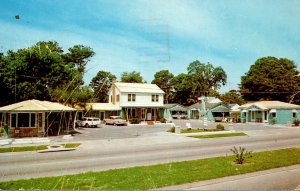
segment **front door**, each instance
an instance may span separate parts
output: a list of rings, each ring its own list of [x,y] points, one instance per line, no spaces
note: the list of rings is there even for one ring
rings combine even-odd
[[[251,120],[252,122],[255,121],[255,111],[251,111]]]
[[[105,112],[100,112],[100,118],[102,121],[105,117]]]
[[[268,122],[268,111],[264,111],[264,122]]]
[[[45,113],[38,113],[37,118],[37,124],[36,122],[38,129],[38,135],[40,136],[44,136],[45,130],[44,126],[45,122]]]

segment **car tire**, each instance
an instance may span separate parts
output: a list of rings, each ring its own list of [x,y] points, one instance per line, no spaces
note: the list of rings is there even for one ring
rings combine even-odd
[[[85,127],[89,128],[87,127],[89,127],[91,126],[87,123],[86,122]]]
[[[113,126],[116,126],[118,124],[114,123],[113,122]]]

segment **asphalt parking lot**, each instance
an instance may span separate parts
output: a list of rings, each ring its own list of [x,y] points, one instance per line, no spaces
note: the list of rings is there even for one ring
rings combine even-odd
[[[74,135],[74,141],[91,140],[117,139],[143,137],[155,136],[160,135],[167,132],[166,131],[173,125],[169,123],[167,124],[144,125],[138,124],[140,125],[117,126],[107,125],[102,124],[100,128],[81,128],[77,129],[78,133]],[[300,129],[298,128],[294,128],[283,126],[270,125],[266,125],[261,123],[249,123],[245,124],[237,123],[222,123],[225,127],[226,130],[231,130],[240,131],[244,132],[249,135],[274,134],[278,134],[282,133],[289,131],[293,131],[298,132]],[[193,128],[203,128],[203,123],[199,120],[172,120],[173,124],[182,128],[186,128],[186,123],[190,123]],[[215,128],[218,123],[208,123],[208,128]]]
[[[110,139],[114,139],[133,138],[143,136],[154,136],[158,133],[165,132],[170,128],[171,124],[167,124],[145,125],[136,125],[120,126],[106,125],[102,124],[101,127],[95,128],[79,128],[77,129],[78,133],[74,135],[74,141],[79,140],[77,141],[86,140],[95,140]]]

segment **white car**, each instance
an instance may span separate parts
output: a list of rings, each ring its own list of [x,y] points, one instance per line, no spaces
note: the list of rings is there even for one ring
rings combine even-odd
[[[104,124],[119,125],[125,125],[125,126],[127,125],[127,121],[123,119],[119,116],[111,116],[107,119],[105,119],[103,120]]]
[[[101,122],[100,118],[92,117],[83,117],[82,120],[77,121],[76,124],[77,126],[92,127],[99,127],[101,123]]]

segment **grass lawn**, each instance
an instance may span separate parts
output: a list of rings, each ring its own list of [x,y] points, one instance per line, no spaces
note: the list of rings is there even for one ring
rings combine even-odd
[[[196,129],[181,129],[181,131],[179,132],[184,133],[190,133],[205,132],[210,132],[221,131],[223,130],[213,129],[203,129],[200,128]]]
[[[197,138],[212,138],[225,137],[240,136],[245,136],[248,134],[242,133],[229,133],[225,134],[218,134],[204,135],[190,136],[188,137]]]
[[[11,152],[16,152],[33,151],[43,150],[47,149],[47,145],[41,145],[37,146],[32,146],[18,147],[14,147],[0,148],[0,153]],[[79,143],[68,143],[66,144],[60,144],[65,148],[74,148],[79,146],[81,144]]]
[[[233,164],[234,156],[219,157],[180,162],[176,162],[156,165],[119,169],[97,172],[89,172],[81,174],[42,178],[31,179],[27,180],[21,180],[4,182],[0,182],[0,189],[19,190],[19,189],[32,190],[36,189],[49,190],[59,190],[63,189],[68,190],[87,190],[91,189],[96,190],[138,190],[153,189],[161,187],[199,181],[246,173],[291,165],[300,164],[300,148],[291,148],[285,149],[254,153],[252,155],[253,157],[249,159],[245,165],[239,165]]]
[[[80,146],[82,144],[78,143],[67,143],[65,144],[60,144],[65,148],[75,148]]]

